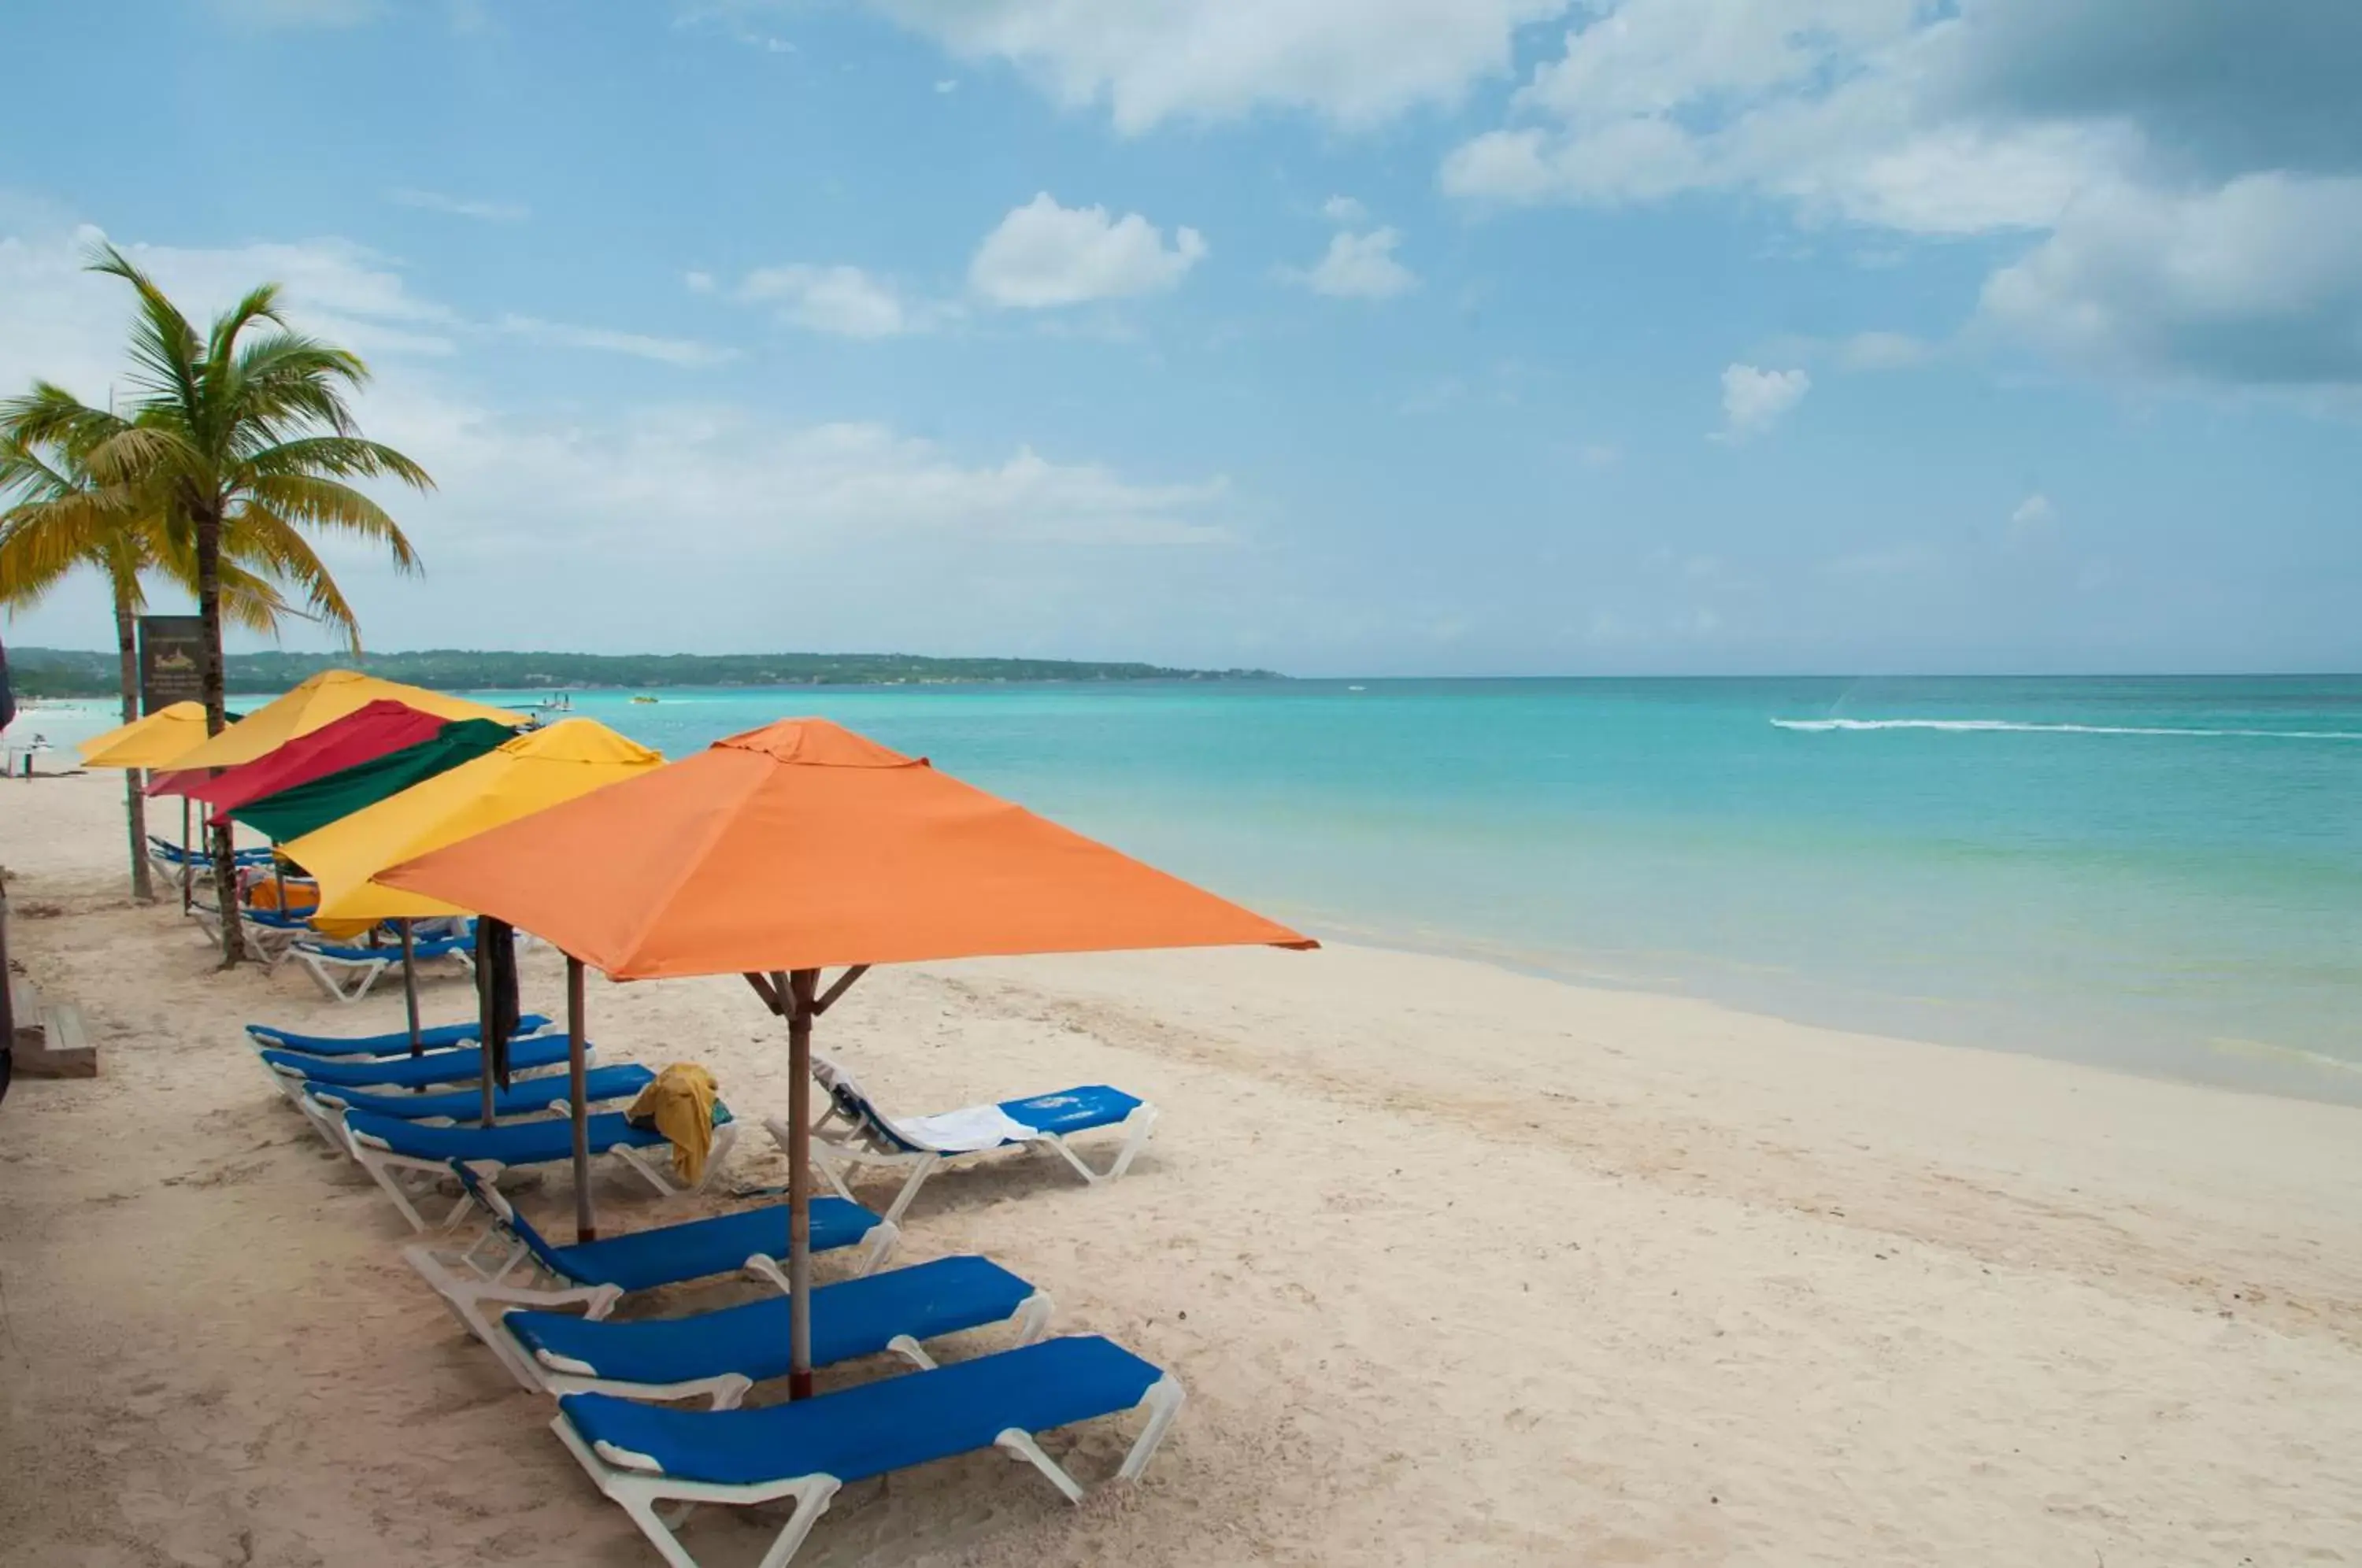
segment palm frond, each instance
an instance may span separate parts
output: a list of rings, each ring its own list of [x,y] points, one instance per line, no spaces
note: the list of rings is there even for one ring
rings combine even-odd
[[[254,453],[247,460],[250,471],[259,478],[300,475],[321,475],[341,478],[391,477],[421,491],[435,489],[434,481],[422,466],[392,447],[352,436],[299,437]]]
[[[408,574],[419,570],[418,556],[395,521],[369,496],[335,480],[298,475],[279,475],[259,479],[250,486],[248,508],[259,505],[270,514],[292,524],[351,535],[386,546],[398,569]]]
[[[291,518],[282,516],[267,504],[250,501],[241,509],[235,522],[236,549],[238,559],[267,571],[275,580],[303,593],[308,614],[343,636],[350,652],[361,651],[358,619],[326,564],[317,556]]]
[[[89,270],[122,278],[133,285],[142,306],[130,333],[131,356],[139,371],[134,380],[150,396],[193,416],[202,405],[199,357],[201,347],[194,328],[163,292],[137,266],[110,243],[101,243],[86,264]]]

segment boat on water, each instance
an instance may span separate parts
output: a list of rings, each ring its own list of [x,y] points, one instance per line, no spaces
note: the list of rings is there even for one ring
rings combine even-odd
[[[654,704],[658,702],[659,699],[651,695],[634,695],[628,700],[634,704]]]

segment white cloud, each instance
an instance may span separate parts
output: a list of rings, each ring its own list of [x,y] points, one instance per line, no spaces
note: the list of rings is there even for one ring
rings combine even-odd
[[[1619,205],[1700,192],[1770,198],[1808,223],[1841,222],[1926,237],[2025,233],[2041,239],[2031,255],[1994,274],[1984,291],[1981,325],[2084,367],[2150,379],[2253,384],[2362,383],[2362,238],[2356,238],[2362,140],[2345,61],[2362,45],[2362,9],[2338,0],[2265,0],[2232,9],[2203,0],[1987,0],[1940,6],[1907,0],[1589,0],[1556,56],[1538,63],[1504,124],[1452,149],[1439,171],[1445,191],[1474,201]],[[1867,344],[1865,369],[1901,361]]]
[[[530,215],[530,209],[520,204],[477,199],[464,199],[432,191],[414,188],[397,188],[386,192],[387,199],[396,204],[488,221],[518,223]]]
[[[2246,384],[2293,386],[2362,383],[2362,178],[2314,178],[2270,173],[2238,177],[2214,191],[2175,195],[2120,186],[2099,193],[2068,211],[2049,238],[1987,281],[1981,304],[1981,325],[2101,373],[2148,377],[2188,375]]]
[[[734,350],[701,342],[554,322],[512,314],[501,315],[493,325],[502,334],[546,346],[613,352],[683,367],[699,367],[719,363],[734,357]]]
[[[1363,235],[1341,233],[1334,236],[1323,258],[1311,268],[1288,274],[1317,293],[1332,297],[1378,300],[1396,296],[1417,286],[1418,276],[1393,258],[1401,237],[1396,230],[1386,226]]]
[[[1724,370],[1721,379],[1725,426],[1718,438],[1737,441],[1767,432],[1798,404],[1811,387],[1810,376],[1803,370],[1766,370],[1736,361]]]
[[[2009,517],[2007,533],[2010,543],[2022,545],[2035,542],[2049,534],[2056,525],[2056,508],[2046,493],[2036,491],[2027,494],[2013,510]]]
[[[1005,308],[1044,308],[1152,293],[1172,289],[1207,253],[1206,242],[1195,228],[1179,227],[1170,246],[1160,230],[1137,213],[1114,220],[1104,206],[1065,209],[1045,191],[1027,204],[1011,210],[981,244],[969,268],[970,286],[980,298]]]
[[[1329,197],[1321,208],[1322,215],[1331,222],[1343,226],[1358,225],[1365,220],[1368,215],[1363,204],[1350,196],[1340,194]]]
[[[1884,370],[1907,369],[1926,362],[1935,353],[1931,345],[1909,335],[1887,331],[1876,331],[1856,334],[1838,345],[1838,360],[1844,369],[1855,370]]]
[[[261,281],[280,282],[283,312],[293,325],[359,352],[382,372],[391,360],[453,357],[488,337],[622,354],[693,368],[728,359],[729,350],[690,340],[560,323],[513,313],[478,322],[415,293],[391,262],[367,248],[337,237],[204,249],[131,243],[121,246],[199,324]],[[88,271],[84,263],[105,234],[89,226],[0,238],[0,385],[19,386],[36,374],[60,381],[85,399],[100,398],[127,377],[119,345],[130,311],[125,284]]]
[[[926,329],[940,313],[936,307],[906,302],[891,284],[850,265],[789,264],[751,271],[734,293],[742,301],[774,304],[782,320],[816,331],[852,337],[887,337]]]
[[[301,327],[331,330],[315,298],[334,299],[347,322],[446,330],[447,353],[387,355],[356,405],[362,429],[420,460],[438,482],[432,495],[386,494],[432,573],[425,590],[394,578],[373,553],[332,540],[323,547],[381,646],[450,645],[452,639],[613,648],[632,646],[632,607],[668,593],[700,604],[700,615],[656,633],[658,646],[714,648],[798,646],[1136,654],[1189,648],[1196,625],[1243,625],[1227,556],[1237,541],[1230,487],[1220,477],[1147,478],[1010,441],[983,451],[916,437],[884,424],[782,418],[745,407],[597,396],[532,407],[493,403],[469,381],[498,344],[539,340],[673,356],[664,340],[600,334],[518,315],[474,326],[418,296],[356,246],[321,240],[218,250],[127,246],[200,318],[273,271],[304,279],[290,313]],[[0,387],[56,378],[94,401],[122,381],[127,290],[81,269],[91,230],[10,236],[0,226]],[[82,646],[104,638],[104,604],[77,591],[17,625],[11,635]],[[1158,580],[1188,599],[1187,613],[1143,617],[1136,589],[1142,550],[1156,553]],[[530,626],[513,618],[513,569],[529,567],[550,591]]]
[[[1455,104],[1473,82],[1508,72],[1517,28],[1565,11],[1570,0],[870,0],[873,6],[965,59],[1010,61],[1070,107],[1106,104],[1118,128],[1134,134],[1171,119],[1229,119],[1270,104],[1306,108],[1347,126],[1368,126],[1414,105]]]
[[[335,28],[357,26],[374,19],[384,12],[381,0],[213,0],[214,8],[226,18],[243,25],[268,28]]]
[[[933,91],[938,94],[948,94],[956,91],[961,83],[955,79],[945,78],[936,80],[933,83]]]
[[[698,270],[692,270],[683,273],[684,285],[692,293],[702,294],[711,294],[718,291],[718,282],[712,273]]]
[[[375,413],[370,428],[425,462],[439,481],[436,507],[488,527],[488,549],[523,554],[562,544],[624,559],[657,529],[673,550],[707,558],[789,559],[800,547],[869,545],[917,537],[1024,545],[1158,547],[1220,546],[1232,537],[1219,515],[1229,490],[1221,480],[1178,484],[1140,484],[1099,465],[1054,461],[1023,446],[998,460],[964,460],[937,445],[873,423],[789,424],[734,407],[662,405],[623,410],[602,421],[553,423],[506,414],[440,392],[390,400]]]
[[[1578,447],[1577,456],[1584,467],[1595,469],[1604,469],[1616,466],[1621,459],[1621,449],[1614,444],[1602,442],[1591,442]]]

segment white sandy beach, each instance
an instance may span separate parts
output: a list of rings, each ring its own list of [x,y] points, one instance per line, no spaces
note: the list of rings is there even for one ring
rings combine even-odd
[[[976,963],[872,974],[823,1021],[820,1044],[914,1111],[1102,1080],[1154,1099],[1165,1120],[1131,1176],[1094,1191],[1046,1154],[935,1179],[913,1209],[900,1259],[980,1251],[1054,1293],[1063,1330],[1106,1333],[1178,1375],[1191,1402],[1145,1480],[1070,1508],[1027,1470],[988,1453],[846,1489],[799,1563],[1366,1563],[2278,1564],[2362,1561],[2362,1236],[2356,1111],[1797,1026],[1692,1001],[1584,989],[1451,960],[1335,948]],[[653,1564],[657,1557],[546,1432],[547,1402],[517,1390],[397,1258],[409,1233],[362,1173],[328,1153],[266,1087],[237,1032],[248,1018],[336,1032],[398,1025],[399,991],[337,1009],[298,972],[224,974],[175,910],[126,900],[118,779],[105,775],[0,784],[0,862],[10,869],[15,954],[46,991],[81,1002],[103,1050],[97,1081],[17,1082],[0,1111],[0,1562],[52,1565]],[[735,980],[591,988],[592,1031],[608,1060],[704,1062],[745,1119],[786,1107],[784,1033]],[[705,1512],[687,1539],[716,1568],[754,1562],[776,1523]],[[1087,1481],[1110,1474],[1133,1428],[1109,1420],[1047,1440]],[[664,1211],[608,1180],[602,1216],[625,1229]],[[783,1181],[767,1140],[750,1134],[727,1177]],[[527,1006],[557,1011],[556,960],[528,960]],[[430,1021],[460,1016],[470,993],[444,977],[425,987]],[[524,1197],[563,1231],[563,1175]],[[737,1299],[755,1287],[734,1282],[670,1303]]]

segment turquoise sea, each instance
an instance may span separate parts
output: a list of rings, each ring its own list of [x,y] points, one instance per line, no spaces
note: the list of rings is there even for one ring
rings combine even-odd
[[[820,712],[1265,911],[1338,938],[1474,955],[1589,983],[1694,994],[1802,1020],[2337,1099],[2362,1099],[2362,677],[2235,679],[1538,679],[663,691],[648,705],[614,691],[573,693],[573,706],[674,756],[786,713]]]

